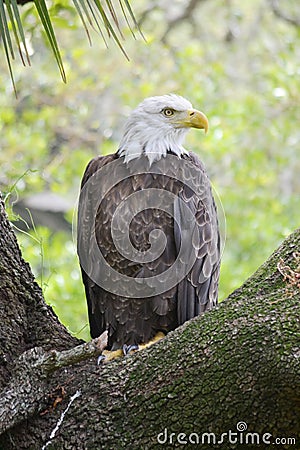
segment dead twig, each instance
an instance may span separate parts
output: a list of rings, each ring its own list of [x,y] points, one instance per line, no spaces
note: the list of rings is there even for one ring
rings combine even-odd
[[[288,284],[294,287],[296,287],[300,289],[300,252],[294,252],[293,254],[293,258],[294,258],[296,262],[296,266],[294,269],[284,262],[284,261],[281,257],[277,265],[277,268],[284,278],[284,280],[288,282]]]

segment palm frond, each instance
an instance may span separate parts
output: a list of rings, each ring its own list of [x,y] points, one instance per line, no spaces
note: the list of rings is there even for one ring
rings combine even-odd
[[[9,17],[15,39],[23,65],[30,64],[30,60],[28,50],[26,46],[26,42],[22,24],[16,0],[5,0],[5,5],[8,12]],[[22,48],[25,51],[26,61],[24,60]]]
[[[10,35],[8,28],[7,20],[4,7],[3,0],[0,0],[0,36],[1,40],[4,50],[7,62],[10,75],[15,93],[16,93],[16,86],[15,86],[13,74],[11,62],[11,58],[14,58],[14,53],[10,45],[11,42]]]
[[[62,60],[57,42],[50,18],[45,0],[34,0],[35,5],[37,9],[38,14],[43,26],[45,32],[57,63],[62,77],[63,81],[66,82],[66,78]]]
[[[88,39],[91,45],[90,27],[99,33],[107,46],[107,41],[105,34],[114,40],[126,58],[129,59],[121,42],[124,38],[122,31],[121,18],[124,18],[127,26],[134,37],[136,29],[143,36],[140,30],[128,0],[96,0],[73,0],[74,6],[79,16],[87,34]],[[16,90],[13,74],[12,62],[15,58],[14,48],[17,48],[23,65],[30,65],[30,58],[25,36],[26,26],[26,22],[22,22],[18,3],[27,3],[31,0],[0,0],[0,43],[4,51],[15,94]],[[45,0],[32,0],[35,6],[43,29],[57,63],[63,81],[67,82],[62,59],[58,43],[56,38],[48,8]]]
[[[138,23],[131,7],[128,0],[119,0],[119,2],[123,15],[125,18],[128,27],[132,33],[135,38],[135,36],[134,31],[129,19],[128,18],[127,13],[129,13],[129,16],[133,24],[135,29],[138,30],[143,39],[146,40]],[[125,3],[125,8],[124,6]]]

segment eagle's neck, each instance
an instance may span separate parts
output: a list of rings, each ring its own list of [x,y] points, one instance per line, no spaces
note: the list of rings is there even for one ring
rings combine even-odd
[[[178,156],[188,153],[182,145],[187,131],[186,129],[167,129],[148,128],[137,123],[125,131],[118,150],[118,155],[125,157],[124,162],[126,163],[145,154],[149,158],[150,167],[154,161],[158,161],[161,157],[165,157],[168,152],[172,152]]]

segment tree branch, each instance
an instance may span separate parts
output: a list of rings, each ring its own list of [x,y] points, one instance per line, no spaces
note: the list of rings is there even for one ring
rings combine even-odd
[[[272,434],[273,442],[276,437],[296,438],[300,431],[300,404],[298,396],[300,363],[299,330],[300,230],[293,232],[257,272],[216,309],[185,323],[152,347],[99,367],[93,359],[78,363],[84,359],[99,354],[104,346],[107,337],[68,350],[79,341],[71,338],[44,301],[41,293],[19,251],[15,237],[4,213],[4,207],[0,200],[0,300],[1,383],[6,386],[0,395],[0,420],[1,428],[0,447],[7,450],[41,448],[68,448],[74,450],[90,448],[158,448],[158,435],[170,447],[177,445],[176,436],[186,436],[212,432],[217,439],[229,430],[236,431],[238,422],[243,421],[255,435]],[[207,441],[196,448],[207,449]]]
[[[1,392],[0,399],[0,434],[37,412],[39,412],[44,407],[45,393],[48,387],[48,376],[55,371],[64,367],[70,366],[92,357],[99,356],[107,345],[107,330],[101,336],[87,343],[75,347],[69,350],[59,352],[55,350],[46,353],[42,348],[36,347],[25,352],[19,357],[16,363],[14,374],[10,381],[8,386]]]
[[[300,431],[300,404],[296,393],[299,389],[300,352],[299,341],[299,263],[300,229],[290,236],[258,271],[216,309],[187,322],[153,346],[126,358],[122,358],[98,367],[93,360],[52,374],[52,389],[58,385],[68,386],[68,395],[55,410],[50,408],[49,412],[41,417],[36,415],[0,437],[0,447],[8,449],[17,448],[41,448],[50,441],[52,448],[67,448],[81,450],[88,448],[157,448],[159,435],[168,448],[178,444],[177,436],[187,441],[187,436],[201,437],[201,433],[212,433],[216,438],[214,448],[224,448],[228,442],[219,445],[217,440],[230,429],[236,433],[238,422],[243,421],[250,432],[262,437],[264,433],[272,437],[271,444],[278,436],[295,439]],[[30,385],[26,401],[31,402],[37,391]],[[208,443],[200,440],[199,449],[208,449]],[[80,401],[72,402],[76,392],[80,392]],[[40,400],[33,411],[41,410]],[[68,384],[63,376],[67,369]],[[19,405],[19,421],[23,411]],[[245,448],[243,443],[233,448]],[[48,369],[52,371],[52,363],[47,364]],[[42,392],[38,392],[38,399],[42,399]],[[11,403],[6,401],[6,408],[11,407]],[[44,393],[50,391],[47,383]]]
[[[89,358],[94,357],[100,355],[107,345],[108,336],[108,332],[106,331],[98,337],[89,342],[86,342],[71,349],[59,352],[55,350],[45,354],[43,358],[38,359],[36,366],[46,374],[53,372],[61,368],[72,365],[85,360]]]
[[[167,35],[179,24],[183,21],[189,19],[189,23],[194,23],[193,16],[194,11],[199,4],[204,2],[207,0],[190,0],[181,14],[169,22],[166,30],[164,34],[161,38],[162,42],[166,42]]]
[[[277,17],[294,26],[298,28],[300,27],[300,18],[296,18],[289,16],[282,11],[279,6],[279,1],[277,0],[269,0],[270,2],[271,8],[276,17]]]

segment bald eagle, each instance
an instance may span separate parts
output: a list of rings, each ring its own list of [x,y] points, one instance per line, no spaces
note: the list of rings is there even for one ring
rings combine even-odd
[[[208,129],[208,119],[203,113],[193,108],[190,102],[179,96],[171,94],[146,98],[129,116],[117,153],[104,156],[99,156],[90,161],[83,176],[78,211],[78,251],[87,301],[91,337],[95,338],[108,329],[108,346],[110,350],[123,349],[124,353],[128,350],[155,339],[159,332],[167,333],[192,318],[217,305],[220,261],[220,239],[216,208],[209,181],[202,163],[197,156],[183,147],[184,138],[189,128]]]

